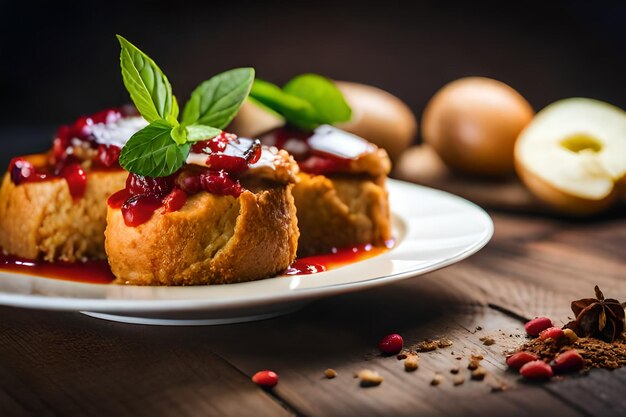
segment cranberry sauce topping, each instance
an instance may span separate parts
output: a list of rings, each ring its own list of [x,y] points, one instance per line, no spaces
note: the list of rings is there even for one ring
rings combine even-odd
[[[12,182],[16,185],[32,182],[41,182],[56,178],[64,178],[67,182],[71,196],[75,201],[83,197],[86,189],[87,184],[85,171],[80,164],[75,162],[69,163],[53,170],[49,167],[40,168],[36,168],[28,161],[22,158],[15,158],[10,162],[9,171]]]
[[[148,221],[156,210],[165,205],[169,208],[176,207],[180,209],[186,200],[186,194],[179,189],[175,189],[175,178],[176,174],[166,177],[152,178],[130,173],[126,181],[126,187],[110,196],[108,200],[109,206],[113,208],[121,208],[122,214],[126,225],[135,227]]]
[[[302,130],[289,126],[282,127],[272,130],[261,137],[262,143],[268,146],[275,146],[280,149],[284,149],[294,156],[302,171],[313,174],[324,174],[349,171],[350,162],[364,155],[375,151],[375,147],[364,139],[329,125],[322,125],[311,132]]]
[[[81,116],[71,125],[64,125],[58,128],[53,144],[51,162],[56,165],[63,165],[69,157],[73,156],[82,161],[91,160],[98,166],[104,168],[119,167],[118,160],[120,150],[119,143],[112,144],[110,138],[112,131],[117,130],[119,121],[132,115],[131,111],[125,108],[110,108],[88,116]]]
[[[11,180],[15,185],[18,185],[29,182],[37,182],[45,180],[49,177],[49,173],[38,172],[32,164],[23,158],[13,158],[10,163],[8,169]]]
[[[11,161],[9,169],[11,179],[14,184],[18,185],[29,182],[39,182],[63,177],[67,182],[71,195],[75,201],[83,197],[87,186],[86,179],[85,167],[93,167],[101,169],[121,169],[118,163],[122,143],[143,126],[143,119],[135,117],[132,123],[121,124],[123,120],[128,120],[137,115],[135,109],[123,107],[107,109],[89,116],[81,116],[71,125],[63,125],[58,128],[50,153],[49,164],[36,167],[24,158],[16,158]]]
[[[244,190],[239,181],[239,175],[259,160],[261,153],[261,146],[258,140],[244,142],[239,140],[236,135],[224,132],[215,138],[195,143],[192,147],[192,153],[187,161],[200,159],[203,164],[189,163],[173,174],[167,177],[151,178],[129,173],[125,189],[113,194],[108,201],[110,208],[120,208],[126,225],[135,227],[148,221],[156,211],[162,207],[164,212],[179,211],[184,205],[188,196],[204,191],[217,195],[229,195],[237,198]]]
[[[65,178],[69,187],[70,193],[74,201],[83,197],[86,189],[87,184],[86,175],[84,170],[80,164],[72,164],[66,165],[61,169],[60,176]]]

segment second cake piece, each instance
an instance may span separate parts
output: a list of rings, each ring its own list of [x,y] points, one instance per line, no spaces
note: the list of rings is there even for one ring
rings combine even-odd
[[[391,164],[385,151],[359,137],[329,125],[321,125],[312,132],[286,127],[278,128],[262,136],[262,142],[289,151],[297,159],[300,169],[299,180],[293,190],[297,210],[300,239],[298,245],[298,255],[302,256],[329,253],[334,249],[368,243],[378,246],[385,246],[392,240],[388,196],[385,183]]]

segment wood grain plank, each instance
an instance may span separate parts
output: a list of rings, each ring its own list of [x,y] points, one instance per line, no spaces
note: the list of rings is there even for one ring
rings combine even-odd
[[[590,415],[594,415],[606,417],[621,417],[625,415],[626,405],[626,396],[624,396],[624,387],[626,383],[626,369],[623,368],[612,371],[604,370],[596,370],[584,377],[566,379],[560,383],[547,385],[546,389],[557,397],[574,405],[579,409]]]
[[[512,394],[515,400],[500,400],[501,393],[491,393],[492,387],[505,382],[511,389],[519,386],[519,376],[506,370],[504,351],[521,343],[523,329],[520,322],[494,310],[481,306],[446,302],[443,294],[433,294],[427,279],[416,279],[405,283],[321,301],[295,315],[265,322],[207,329],[201,336],[215,341],[215,351],[249,375],[261,369],[272,369],[279,373],[281,381],[274,391],[282,399],[303,415],[498,415],[512,413],[522,406],[526,415],[547,410],[559,411],[559,415],[581,415],[576,410],[547,394],[538,386],[522,385],[527,397]],[[393,357],[382,357],[378,351],[377,341],[390,332],[400,332],[410,346],[428,338],[448,337],[455,343],[451,347],[421,354],[420,368],[414,373],[405,373],[402,362]],[[468,359],[472,353],[484,354],[483,364],[490,374],[484,382],[471,381],[467,369]],[[385,378],[383,384],[373,388],[361,388],[353,374],[364,368],[375,370]],[[450,370],[457,367],[467,380],[462,386],[453,386]],[[443,373],[445,380],[439,387],[429,385],[435,373]],[[340,374],[331,380],[324,379],[323,372],[329,366]],[[479,339],[486,335],[494,337],[497,343],[486,347]],[[542,400],[535,404],[533,397]]]
[[[225,415],[286,416],[291,414],[264,392],[260,390],[245,376],[215,355],[207,345],[190,342],[181,344],[171,336],[169,329],[117,324],[93,319],[77,314],[43,312],[4,308],[0,309],[0,368],[20,381],[21,389],[12,391],[12,379],[0,379],[0,389],[11,398],[2,404],[4,408],[12,402],[23,405],[27,401],[33,415],[42,415],[44,410],[52,415],[87,416],[149,416],[172,415],[184,416],[211,415],[221,416]],[[39,401],[39,405],[30,403],[33,397]]]
[[[19,380],[16,374],[0,367],[0,416],[54,416],[55,412],[35,394],[33,392],[30,386]]]
[[[461,282],[473,293],[472,297],[501,307],[521,316],[529,318],[539,315],[547,315],[563,322],[571,315],[570,302],[575,299],[593,295],[593,287],[597,284],[608,294],[618,298],[626,299],[626,282],[623,278],[626,267],[626,221],[594,222],[592,225],[536,218],[521,219],[513,216],[492,213],[496,230],[495,239],[476,255],[461,263],[431,274],[438,280],[454,283]]]

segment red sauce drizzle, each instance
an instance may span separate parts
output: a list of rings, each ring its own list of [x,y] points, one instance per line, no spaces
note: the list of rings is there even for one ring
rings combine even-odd
[[[287,275],[307,275],[322,272],[376,256],[388,250],[393,244],[393,242],[387,242],[386,246],[382,247],[378,247],[370,244],[362,244],[357,246],[339,249],[334,248],[330,254],[317,255],[298,259],[282,274]]]
[[[57,262],[52,263],[39,260],[30,260],[7,254],[0,248],[0,270],[4,271],[36,276],[84,283],[103,284],[110,284],[115,278],[107,262],[92,260],[77,263]],[[370,244],[365,244],[347,248],[335,249],[329,254],[307,257],[296,260],[283,274],[288,275],[307,275],[322,272],[376,256],[384,252],[394,243],[389,241],[385,247],[376,247]]]
[[[43,277],[86,283],[101,284],[107,284],[112,282],[115,278],[109,267],[107,261],[98,261],[92,260],[84,262],[73,263],[63,262],[56,262],[52,263],[43,261],[23,259],[12,255],[5,255],[0,249],[0,270]]]

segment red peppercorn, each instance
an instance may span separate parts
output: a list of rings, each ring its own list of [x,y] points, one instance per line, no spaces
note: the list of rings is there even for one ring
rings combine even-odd
[[[390,334],[381,339],[379,343],[379,348],[382,353],[390,355],[399,353],[402,349],[403,345],[403,338],[398,334]]]
[[[551,367],[546,363],[541,360],[537,360],[528,362],[521,367],[519,371],[522,376],[527,379],[538,380],[544,379],[548,379],[553,376],[553,371]]]
[[[550,328],[543,330],[540,334],[540,338],[542,339],[546,339],[551,338],[556,341],[563,337],[564,337],[564,333],[562,329],[557,327],[550,327]]]
[[[538,317],[532,320],[531,320],[524,325],[525,329],[528,335],[533,336],[538,336],[540,333],[542,331],[553,326],[552,322],[549,318],[545,317]]]
[[[525,364],[529,362],[537,360],[539,358],[530,352],[522,351],[516,353],[512,355],[507,358],[506,362],[508,366],[514,369],[519,369]]]
[[[573,372],[581,369],[584,364],[584,359],[574,348],[558,355],[550,364],[554,372],[558,373]]]
[[[277,385],[279,379],[278,375],[274,372],[270,370],[263,370],[265,371],[260,371],[254,374],[251,380],[258,385],[264,388],[272,388]]]

